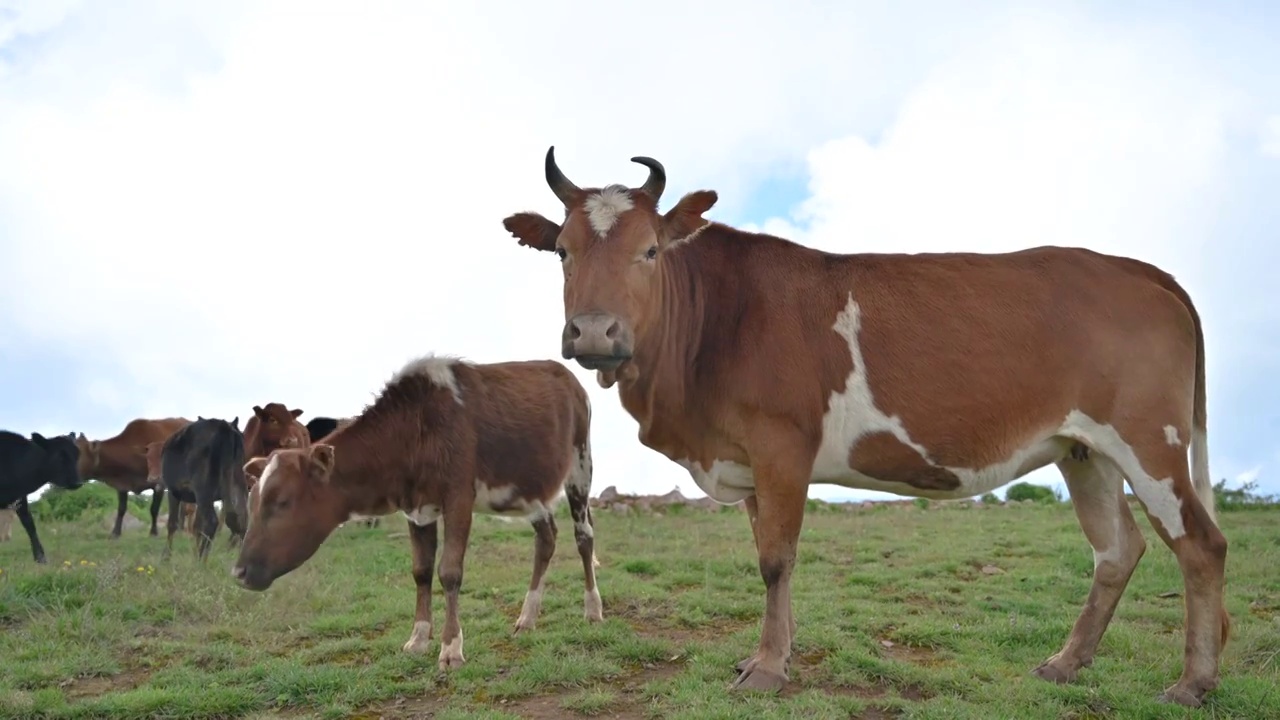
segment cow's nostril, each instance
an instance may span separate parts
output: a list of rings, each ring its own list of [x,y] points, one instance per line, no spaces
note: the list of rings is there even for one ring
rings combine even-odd
[[[577,323],[578,322],[572,322],[569,329],[570,340],[578,340],[581,336],[581,330]]]
[[[613,340],[615,339],[620,330],[620,326],[618,322],[614,321],[608,327],[605,334],[607,339]]]
[[[246,571],[244,567],[237,565],[232,568],[231,572],[232,576],[236,579],[242,579],[245,575]]]

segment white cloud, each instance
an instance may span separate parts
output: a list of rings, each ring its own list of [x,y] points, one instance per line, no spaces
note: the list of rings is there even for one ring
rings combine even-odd
[[[553,260],[516,245],[499,222],[515,210],[559,211],[540,174],[543,152],[554,143],[563,169],[581,184],[642,181],[645,171],[626,158],[652,154],[669,168],[669,198],[699,186],[721,191],[716,217],[741,215],[748,191],[774,169],[809,156],[813,196],[796,219],[767,224],[826,249],[997,249],[1063,241],[1132,252],[1170,267],[1196,291],[1198,236],[1217,188],[1225,103],[1191,56],[1166,37],[1089,23],[1068,15],[1004,15],[997,6],[938,4],[924,30],[918,13],[850,3],[748,4],[650,2],[643,13],[562,2],[494,4],[398,3],[299,10],[282,2],[171,8],[168,4],[91,5],[43,18],[23,13],[16,26],[23,34],[63,28],[28,64],[14,63],[0,92],[0,258],[21,271],[0,271],[0,322],[40,342],[91,352],[103,371],[86,379],[85,400],[131,415],[242,416],[251,405],[277,399],[315,414],[355,413],[402,362],[426,350],[460,353],[477,360],[559,356],[560,276]],[[636,441],[636,425],[586,371],[577,370],[596,407],[597,488],[697,492],[682,470]],[[877,145],[861,139],[888,127]],[[83,429],[104,436],[116,426]]]

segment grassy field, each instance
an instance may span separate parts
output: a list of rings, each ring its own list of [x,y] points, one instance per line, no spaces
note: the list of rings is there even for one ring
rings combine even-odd
[[[568,521],[564,519],[537,630],[511,636],[531,567],[532,533],[528,525],[477,517],[460,601],[468,664],[447,678],[436,670],[438,643],[426,657],[400,651],[411,630],[414,594],[404,520],[391,517],[378,529],[342,527],[308,564],[260,595],[233,585],[224,528],[207,567],[195,564],[186,536],[167,565],[159,560],[163,541],[135,529],[113,544],[99,520],[41,525],[50,564],[36,567],[20,527],[0,551],[0,716],[17,718],[410,717],[461,718],[555,717],[698,718],[1277,718],[1280,713],[1280,508],[1221,515],[1229,539],[1228,606],[1235,623],[1219,688],[1198,712],[1154,703],[1154,696],[1177,677],[1182,659],[1182,616],[1181,583],[1172,556],[1141,519],[1149,546],[1091,668],[1072,686],[1053,686],[1028,674],[1063,643],[1090,585],[1091,555],[1068,504],[962,508],[901,506],[814,512],[807,517],[794,589],[799,632],[790,688],[779,697],[730,695],[734,663],[755,649],[764,596],[745,515],[734,508],[713,514],[689,509],[663,516],[598,512],[596,532],[605,623],[588,627],[582,619],[581,570]],[[437,582],[436,620],[444,616]]]

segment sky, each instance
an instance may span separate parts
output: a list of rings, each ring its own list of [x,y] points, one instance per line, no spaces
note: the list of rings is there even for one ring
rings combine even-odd
[[[542,158],[551,144],[565,173],[579,185],[641,184],[647,171],[627,158],[649,154],[668,168],[664,209],[690,189],[716,189],[721,199],[706,217],[837,252],[1000,251],[1045,244],[1076,245],[1155,262],[1185,284],[1203,316],[1207,341],[1210,453],[1214,478],[1280,492],[1280,302],[1275,285],[1280,221],[1280,44],[1280,7],[1273,3],[1043,2],[722,1],[589,4],[585,2],[213,2],[0,0],[0,427],[21,432],[114,434],[135,416],[247,417],[252,406],[278,400],[311,416],[357,414],[403,363],[429,351],[480,361],[559,357],[562,277],[554,257],[517,246],[500,222],[515,211],[562,212],[542,175]],[[637,425],[587,371],[572,365],[593,401],[594,490],[702,495],[684,470],[637,441]],[[888,495],[815,485],[813,497],[885,499]],[[1062,486],[1050,467],[1027,479]]]

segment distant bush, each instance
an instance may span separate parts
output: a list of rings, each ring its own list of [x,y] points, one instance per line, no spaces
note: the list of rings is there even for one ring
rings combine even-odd
[[[1019,501],[1028,500],[1033,502],[1050,504],[1058,502],[1059,498],[1053,489],[1024,482],[1019,482],[1009,487],[1005,497],[1009,501]]]
[[[76,490],[67,490],[52,486],[48,487],[39,499],[29,505],[34,517],[39,521],[70,521],[78,519],[85,511],[92,509],[115,509],[117,505],[117,492],[105,484],[95,481],[91,481]]]
[[[926,510],[930,505],[930,501],[928,498],[920,497],[915,497],[912,501],[915,506],[922,510]]]
[[[992,504],[990,505],[1000,504],[1000,499],[993,493],[988,492],[982,495],[980,501],[984,504]]]
[[[1254,510],[1271,508],[1280,503],[1280,497],[1273,495],[1263,495],[1256,493],[1257,485],[1256,480],[1243,483],[1239,488],[1227,489],[1225,478],[1213,486],[1216,507],[1220,511]]]

